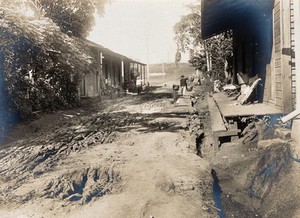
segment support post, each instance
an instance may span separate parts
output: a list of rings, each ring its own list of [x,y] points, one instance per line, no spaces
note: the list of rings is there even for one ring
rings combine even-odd
[[[101,101],[102,91],[103,86],[102,88],[103,82],[103,59],[104,57],[102,52],[100,52],[100,69],[99,73],[100,71],[99,81],[100,79],[99,84],[99,95]]]
[[[123,83],[124,81],[125,72],[124,71],[124,61],[122,58],[121,63],[121,81],[119,82]]]

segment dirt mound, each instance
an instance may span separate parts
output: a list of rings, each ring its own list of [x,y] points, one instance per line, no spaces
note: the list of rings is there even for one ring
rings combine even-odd
[[[100,168],[91,168],[76,170],[70,173],[62,175],[56,178],[45,184],[42,194],[43,197],[52,198],[66,199],[69,201],[78,201],[82,204],[88,203],[94,198],[100,197],[118,190],[120,188],[120,184],[121,178],[119,172],[116,172],[112,169],[104,169]]]
[[[0,197],[0,203],[5,204],[9,202],[12,202],[24,204],[35,199],[48,198],[62,200],[67,204],[73,202],[78,202],[82,205],[91,201],[92,199],[101,197],[108,194],[117,193],[121,188],[121,177],[119,172],[112,168],[93,167],[95,168],[85,168],[76,170],[56,176],[43,184],[37,183],[29,184],[18,180],[14,185],[9,186],[2,190]]]

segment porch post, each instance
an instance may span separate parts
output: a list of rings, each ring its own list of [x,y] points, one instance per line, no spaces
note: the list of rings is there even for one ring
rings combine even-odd
[[[149,72],[150,74],[149,69],[149,64],[147,64],[146,67],[146,73],[147,77],[146,75],[147,78],[147,82],[149,82],[149,76],[150,78]]]
[[[100,72],[99,70],[100,74],[99,79],[100,79],[99,84],[99,92],[100,99],[101,101],[102,91],[103,86],[102,88],[103,82],[102,83],[103,79],[103,59],[104,57],[102,52],[100,52]]]
[[[144,79],[144,84],[146,84],[146,69],[145,65],[143,65],[143,69]]]
[[[119,82],[123,83],[124,81],[124,75],[125,77],[124,68],[124,61],[122,58],[121,63],[121,81]]]

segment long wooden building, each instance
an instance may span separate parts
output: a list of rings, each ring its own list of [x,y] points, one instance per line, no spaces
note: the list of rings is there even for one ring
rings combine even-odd
[[[136,61],[125,56],[112,51],[109,49],[102,46],[91,41],[86,40],[85,44],[91,48],[93,56],[96,61],[96,66],[93,71],[85,72],[85,76],[82,79],[80,85],[80,97],[98,97],[105,94],[103,91],[104,86],[119,88],[124,88],[124,86],[130,86],[130,84],[135,85],[138,77],[142,80],[143,86],[146,82],[146,78],[147,74],[146,69],[146,64]]]

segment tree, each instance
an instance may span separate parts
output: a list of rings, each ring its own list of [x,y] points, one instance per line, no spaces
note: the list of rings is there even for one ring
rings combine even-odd
[[[210,71],[212,72],[213,76],[225,82],[226,81],[231,79],[232,78],[227,78],[228,76],[228,68],[227,70],[228,61],[232,56],[233,51],[232,36],[232,31],[227,31],[225,32],[217,35],[205,40],[205,48],[206,54],[210,57],[211,61]]]
[[[181,53],[178,49],[175,55],[175,61],[177,68],[178,66],[179,61],[180,63],[181,57]]]
[[[0,10],[0,54],[1,60],[0,65],[1,85],[0,94],[11,101],[7,102],[9,108],[4,110],[14,111],[23,118],[28,118],[36,110],[50,110],[61,109],[74,106],[78,100],[77,86],[80,78],[85,72],[93,70],[95,61],[92,57],[90,49],[83,44],[81,39],[76,38],[72,38],[61,32],[59,27],[50,19],[45,17],[28,1],[20,0],[17,8],[16,4],[2,3]],[[1,111],[4,105],[0,105]]]
[[[201,38],[201,29],[200,22],[201,18],[199,14],[193,13],[194,14],[189,14],[181,17],[181,19],[173,28],[175,35],[174,39],[175,39],[177,46],[179,51],[183,52],[190,51],[194,50],[193,51],[197,50],[197,52],[201,52],[203,42]]]
[[[206,40],[202,40],[201,35],[201,2],[199,1],[195,4],[189,6],[190,14],[183,16],[179,22],[174,26],[175,37],[174,38],[177,44],[178,50],[183,53],[188,52],[190,53],[190,58],[189,62],[197,69],[203,71],[209,71],[211,74],[219,79],[224,80],[225,76],[224,72],[226,64],[226,60],[232,53],[232,36],[231,31],[226,32],[212,37]]]
[[[188,6],[190,10],[190,14],[182,16],[179,22],[175,24],[173,28],[175,35],[174,39],[177,45],[178,51],[183,53],[190,52],[190,61],[196,69],[200,69],[199,63],[202,63],[202,58],[205,58],[204,53],[204,46],[203,41],[201,38],[201,20],[200,5],[200,1],[193,5]]]
[[[61,29],[61,31],[71,36],[82,37],[86,37],[91,30],[94,24],[94,16],[96,11],[100,15],[102,15],[104,11],[104,5],[110,0],[34,0],[37,6],[40,7],[46,17],[48,17],[54,21]]]

